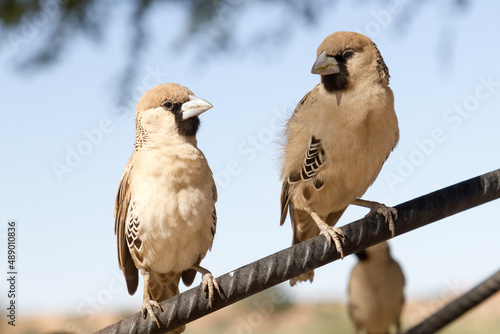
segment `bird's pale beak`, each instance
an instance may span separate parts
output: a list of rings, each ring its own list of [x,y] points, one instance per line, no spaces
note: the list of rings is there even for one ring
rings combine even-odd
[[[189,100],[182,104],[183,120],[200,115],[201,114],[209,109],[213,107],[209,102],[198,97],[194,95],[189,95]]]
[[[311,73],[314,74],[327,75],[332,74],[339,73],[340,71],[337,60],[333,57],[328,56],[326,55],[326,51],[323,51],[317,58],[311,70]]]

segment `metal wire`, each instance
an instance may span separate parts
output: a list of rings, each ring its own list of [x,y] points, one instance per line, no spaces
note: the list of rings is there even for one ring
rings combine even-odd
[[[500,290],[500,270],[463,295],[446,305],[441,309],[417,325],[405,332],[405,334],[423,334],[434,333],[448,324],[458,318],[471,309],[475,307]]]
[[[160,303],[165,311],[156,314],[162,326],[158,328],[151,318],[143,319],[140,312],[96,332],[101,334],[120,333],[164,333],[197,319],[296,276],[339,259],[340,255],[336,252],[335,247],[329,247],[325,237],[318,236],[249,264],[217,278],[223,297],[217,295],[211,309],[199,286],[191,289]],[[500,198],[500,169],[411,200],[397,206],[398,218],[395,224],[395,235],[398,236],[436,221],[490,201]],[[345,255],[353,254],[373,245],[389,239],[391,235],[382,215],[372,215],[341,227],[346,237],[343,247]]]

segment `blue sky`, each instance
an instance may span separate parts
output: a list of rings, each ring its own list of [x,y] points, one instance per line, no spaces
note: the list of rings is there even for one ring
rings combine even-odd
[[[287,43],[259,44],[214,57],[209,61],[197,59],[200,51],[191,44],[179,50],[166,47],[167,36],[181,30],[183,17],[177,8],[160,6],[147,19],[154,37],[146,46],[146,54],[137,65],[139,73],[125,103],[116,101],[117,80],[126,61],[124,28],[127,22],[118,15],[109,24],[109,31],[98,45],[78,36],[56,64],[32,76],[17,72],[11,66],[14,59],[37,44],[37,34],[17,50],[4,44],[0,54],[0,105],[3,160],[0,169],[0,233],[5,234],[9,218],[18,220],[19,313],[31,314],[43,311],[90,316],[101,309],[139,311],[141,295],[129,296],[117,264],[116,241],[113,231],[113,205],[122,170],[132,151],[134,139],[134,107],[142,93],[156,84],[177,81],[213,104],[214,108],[201,116],[202,125],[198,137],[199,145],[208,158],[218,184],[218,228],[212,252],[208,253],[202,264],[218,276],[291,245],[290,221],[279,227],[279,144],[284,123],[298,102],[320,79],[310,72],[319,43],[331,32],[349,30],[367,34],[376,42],[389,68],[402,138],[373,185],[363,198],[394,205],[500,167],[499,142],[500,69],[499,4],[473,1],[469,11],[453,16],[447,15],[448,5],[426,2],[408,23],[401,13],[391,13],[385,1],[362,6],[357,2],[343,2],[331,8],[326,8],[314,27],[297,26]],[[500,205],[498,201],[462,213],[390,241],[393,254],[403,267],[407,280],[406,293],[410,298],[433,297],[455,293],[476,283],[499,268],[491,260],[500,254],[498,214]],[[356,259],[349,257],[317,270],[314,284],[303,284],[293,289],[286,283],[281,286],[294,300],[346,299],[347,280]],[[272,8],[246,11],[237,29],[237,40],[243,44],[255,29],[256,23],[264,27],[276,21],[283,13]],[[343,225],[364,216],[368,210],[350,207],[337,226]],[[165,22],[165,11],[173,22]]]

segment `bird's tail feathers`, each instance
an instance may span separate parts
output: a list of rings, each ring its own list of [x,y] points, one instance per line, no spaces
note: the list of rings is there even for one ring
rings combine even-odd
[[[295,209],[292,204],[290,207],[290,215],[292,224],[293,232],[293,239],[292,244],[294,245],[311,238],[317,236],[319,233],[319,229],[309,214],[306,211]],[[310,271],[290,279],[290,284],[292,287],[301,282],[309,281],[312,283],[314,276],[314,270]]]
[[[170,273],[162,274],[163,273],[150,272],[150,280],[149,287],[151,298],[159,302],[163,301],[172,297],[179,294],[179,285],[181,274],[174,274]],[[168,334],[176,334],[184,332],[185,327],[184,325],[174,330],[166,333]]]
[[[193,269],[188,269],[183,272],[181,276],[182,278],[183,283],[187,286],[190,286],[193,282],[197,273],[197,271]],[[194,266],[199,266],[204,256],[205,255],[200,255],[197,260],[193,265]]]
[[[163,273],[150,272],[150,283],[149,283],[151,298],[159,302],[160,302],[179,294],[179,288],[178,288],[181,276],[181,274]]]
[[[314,270],[312,270],[303,274],[302,274],[290,279],[290,286],[294,287],[297,283],[302,282],[310,281],[310,283],[312,283],[314,278]]]

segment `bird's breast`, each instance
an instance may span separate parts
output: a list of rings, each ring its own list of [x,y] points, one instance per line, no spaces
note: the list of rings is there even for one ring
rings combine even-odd
[[[341,210],[351,203],[356,197],[361,197],[376,178],[384,162],[397,142],[398,136],[398,127],[391,94],[386,97],[375,96],[372,100],[365,100],[357,98],[342,97],[340,105],[336,104],[337,98],[325,99],[319,99],[307,110],[302,110],[291,119],[288,125],[288,142],[285,152],[284,175],[290,175],[292,170],[299,170],[303,164],[308,143],[311,135],[320,140],[321,146],[324,151],[324,162],[313,179],[297,184],[293,193],[294,204],[298,206],[310,206],[320,214],[326,215],[333,211]],[[325,184],[319,191],[314,188],[315,179],[319,179]]]
[[[213,180],[211,171],[203,156],[184,156],[177,154],[164,154],[160,152],[149,152],[136,157],[131,185],[132,193],[131,200],[135,206],[135,214],[139,222],[138,235],[143,245],[141,256],[144,260],[144,265],[158,272],[179,272],[188,268],[193,264],[199,256],[203,256],[211,246],[213,237],[212,233],[213,225],[212,215],[214,208]]]

